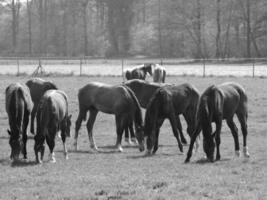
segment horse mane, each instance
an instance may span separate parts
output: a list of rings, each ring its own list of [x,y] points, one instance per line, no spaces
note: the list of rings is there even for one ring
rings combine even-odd
[[[126,85],[124,84],[123,86],[128,92],[132,98],[134,102],[134,103],[136,106],[134,118],[135,123],[141,127],[143,127],[143,120],[141,107],[139,101],[138,101],[136,96],[132,90]]]
[[[58,88],[53,82],[49,81],[48,81],[44,83],[44,87],[43,90],[44,92],[48,90],[53,89],[57,90]]]

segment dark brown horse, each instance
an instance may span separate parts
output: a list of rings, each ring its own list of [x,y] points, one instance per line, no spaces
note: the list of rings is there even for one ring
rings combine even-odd
[[[171,86],[170,84],[156,83],[140,80],[134,79],[136,80],[132,80],[125,82],[125,85],[132,89],[132,90],[135,94],[141,106],[142,107],[146,109],[149,102],[151,98],[157,89],[167,86]],[[179,115],[175,117],[177,117],[177,127],[179,131],[181,139],[182,144],[186,144],[187,142],[184,136],[182,129],[181,121],[180,120]]]
[[[50,162],[56,162],[53,149],[55,145],[55,136],[58,131],[61,131],[61,136],[63,144],[64,150],[65,158],[68,159],[67,151],[65,143],[66,137],[70,137],[71,115],[68,115],[68,102],[67,95],[63,91],[57,90],[48,90],[43,96],[40,101],[37,111],[37,133],[34,138],[35,140],[34,151],[35,149],[36,161],[37,163],[41,163],[43,160],[44,151],[45,147],[44,144],[45,139],[49,147],[50,151]],[[39,151],[41,154],[41,161],[38,155]]]
[[[143,64],[143,65],[136,67],[133,69],[127,69],[125,72],[125,76],[127,80],[136,79],[140,79],[145,80],[147,73],[151,75],[149,76],[152,76],[152,64]]]
[[[98,111],[109,114],[114,114],[116,121],[117,137],[116,148],[120,151],[122,151],[121,142],[122,136],[124,129],[128,126],[130,122],[134,121],[136,132],[139,133],[140,137],[137,137],[138,142],[140,151],[143,151],[144,147],[142,133],[143,124],[142,115],[141,109],[138,101],[133,92],[128,87],[124,85],[112,86],[107,84],[96,82],[91,82],[79,90],[78,96],[79,106],[79,114],[76,122],[75,133],[75,140],[74,145],[77,150],[77,146],[78,132],[80,128],[82,120],[86,120],[86,115],[89,110],[90,112],[90,116],[87,123],[87,129],[91,148],[97,150],[94,140],[92,132],[93,127]]]
[[[218,86],[211,86],[207,88],[200,98],[200,102],[198,110],[197,119],[198,123],[197,128],[191,139],[190,145],[185,162],[189,162],[192,154],[193,145],[197,136],[198,136],[201,130],[203,134],[203,148],[209,161],[213,162],[214,158],[215,145],[217,150],[216,155],[216,161],[221,159],[219,146],[221,141],[220,136],[222,124],[222,120],[225,119],[232,133],[234,139],[236,155],[239,156],[240,154],[239,149],[238,130],[233,120],[234,115],[236,114],[241,126],[243,137],[243,152],[245,157],[249,157],[246,138],[247,138],[247,96],[243,87],[236,83],[225,83]],[[215,122],[216,126],[216,129],[214,133],[212,133],[212,122]]]
[[[153,82],[164,83],[165,83],[166,71],[166,69],[164,67],[157,64],[155,64],[154,67],[153,78]]]
[[[146,139],[147,149],[147,154],[151,154],[152,148],[154,154],[158,148],[158,140],[160,128],[166,118],[169,119],[170,123],[172,127],[173,133],[178,142],[178,146],[181,152],[183,151],[183,147],[180,141],[179,135],[177,129],[177,116],[182,113],[188,125],[188,132],[190,136],[191,136],[195,129],[196,121],[196,116],[197,106],[199,99],[199,93],[195,87],[189,84],[181,84],[183,85],[171,86],[167,86],[159,88],[153,95],[147,107],[145,118],[144,135]]]
[[[27,86],[19,83],[15,83],[8,86],[5,91],[6,97],[6,111],[8,115],[10,129],[8,132],[10,136],[9,143],[11,147],[11,154],[10,159],[18,160],[21,150],[25,159],[27,159],[27,152],[26,148],[27,138],[27,128],[29,120],[29,116],[32,110],[33,104],[31,99],[30,92]]]
[[[39,103],[41,98],[46,91],[50,89],[57,89],[57,86],[53,83],[49,81],[46,81],[42,79],[38,78],[34,78],[29,80],[25,84],[29,87],[32,100],[34,104],[34,106],[31,115],[31,126],[30,130],[33,135],[35,133],[34,128],[34,121],[37,109]]]

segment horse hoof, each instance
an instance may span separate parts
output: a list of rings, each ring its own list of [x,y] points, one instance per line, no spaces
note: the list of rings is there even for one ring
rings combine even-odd
[[[235,155],[236,157],[240,157],[240,151],[238,149],[236,152],[235,150]]]

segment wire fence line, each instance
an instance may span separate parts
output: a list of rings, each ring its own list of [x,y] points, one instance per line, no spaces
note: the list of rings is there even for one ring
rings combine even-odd
[[[0,57],[0,74],[12,74],[21,75],[26,74],[30,75],[36,73],[40,70],[42,73],[51,74],[76,75],[107,76],[121,76],[126,68],[133,68],[138,65],[146,63],[157,63],[163,65],[166,69],[168,75],[180,75],[209,76],[248,76],[252,77],[259,76],[263,77],[267,76],[267,58],[253,58],[249,59],[245,58],[217,59],[186,59],[168,58],[164,59],[154,58],[128,58],[118,59],[96,58],[85,57],[77,58],[55,57],[42,57],[38,58],[22,57]]]

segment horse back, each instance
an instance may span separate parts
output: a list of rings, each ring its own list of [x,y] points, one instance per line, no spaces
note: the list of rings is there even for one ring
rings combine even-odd
[[[242,86],[236,83],[232,82],[228,83],[225,83],[218,86],[221,91],[222,91],[224,99],[224,118],[226,118],[229,116],[233,115],[240,109],[247,109],[247,94],[246,96],[245,90]],[[243,111],[247,112],[246,110]]]
[[[44,94],[43,98],[44,100],[42,101],[47,101],[45,104],[47,108],[46,108],[50,117],[52,118],[59,119],[57,120],[62,121],[68,114],[68,100],[67,96],[63,91],[59,90],[49,90]]]
[[[84,112],[90,109],[96,109],[105,113],[113,114],[118,111],[118,108],[122,108],[124,106],[120,106],[126,104],[127,104],[127,100],[129,96],[126,89],[122,86],[114,86],[102,83],[96,82],[91,82],[79,90],[78,96],[79,104],[80,111]]]
[[[9,113],[11,109],[15,109],[17,107],[13,104],[24,106],[25,107],[24,109],[30,113],[32,109],[33,105],[29,90],[27,86],[23,84],[17,83],[16,83],[9,85],[6,89],[5,94],[6,92],[6,109],[7,113]]]
[[[46,81],[42,79],[38,78],[34,78],[27,81],[26,84],[28,87],[29,88],[32,99],[32,100],[35,104],[39,102],[41,98],[47,90],[52,89],[57,89],[57,86],[53,83],[50,81]]]

